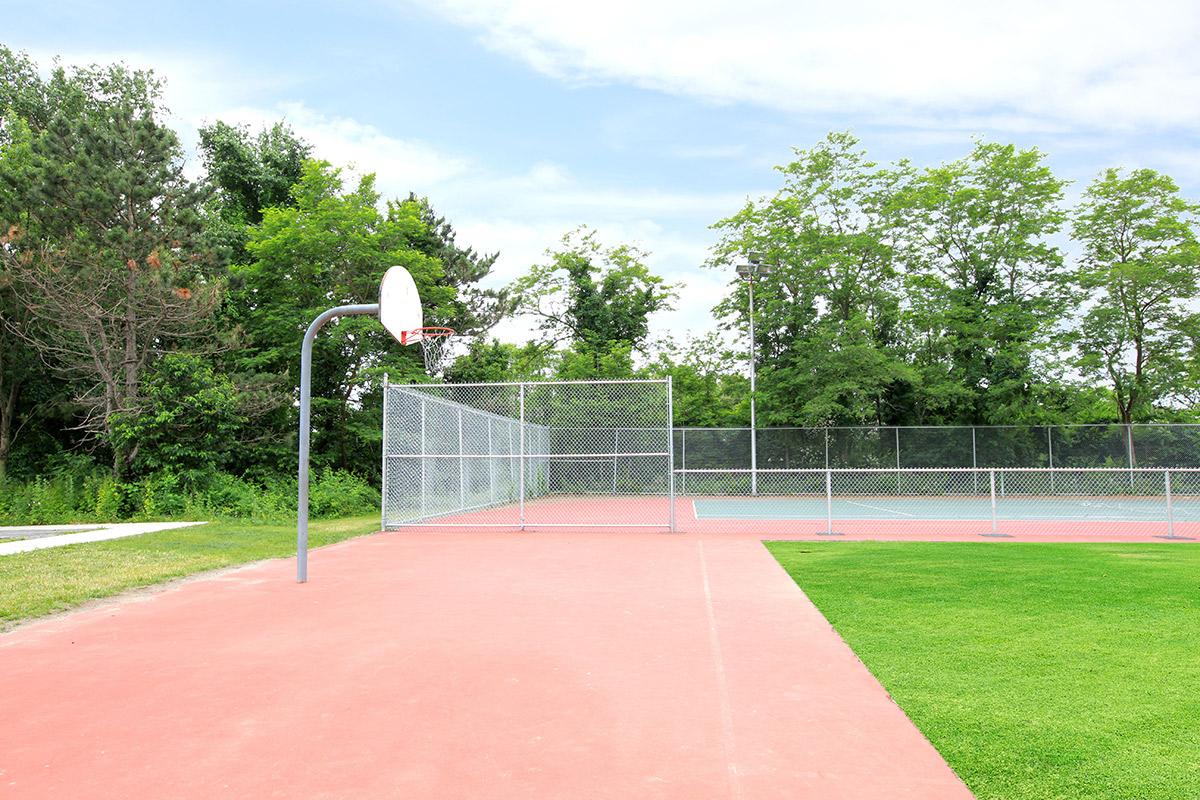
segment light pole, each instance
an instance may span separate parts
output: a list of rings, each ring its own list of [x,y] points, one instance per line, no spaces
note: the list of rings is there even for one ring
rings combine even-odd
[[[756,399],[755,330],[754,285],[756,278],[771,274],[772,267],[763,261],[760,254],[751,252],[747,257],[749,263],[735,266],[737,275],[748,283],[749,303],[749,355],[750,377],[751,481],[751,493],[757,496]]]

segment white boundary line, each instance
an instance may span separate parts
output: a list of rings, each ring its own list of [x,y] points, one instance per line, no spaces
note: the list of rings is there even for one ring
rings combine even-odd
[[[843,499],[843,501],[849,505],[857,506],[870,509],[911,518],[917,518],[917,515],[897,510],[893,508],[877,506]]]

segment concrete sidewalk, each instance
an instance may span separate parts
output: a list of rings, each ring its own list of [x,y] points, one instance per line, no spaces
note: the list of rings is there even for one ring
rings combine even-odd
[[[0,534],[25,535],[32,538],[6,542],[0,537],[0,556],[74,544],[110,540],[160,531],[206,524],[205,522],[151,522],[147,523],[128,523],[32,526],[14,526],[0,527]]]
[[[313,552],[311,583],[295,585],[292,560],[268,562],[19,628],[0,638],[0,674],[22,691],[0,694],[0,796],[24,797],[564,798],[969,798],[970,793],[758,541],[746,536],[466,532],[370,536]]]

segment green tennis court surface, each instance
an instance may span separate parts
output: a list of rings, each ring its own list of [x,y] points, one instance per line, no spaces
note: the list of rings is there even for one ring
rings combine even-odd
[[[750,497],[697,499],[693,501],[696,520],[802,520],[825,519],[831,510],[834,520],[988,520],[993,517],[990,497],[834,497],[829,508],[823,496],[810,497]],[[1006,520],[1148,521],[1165,520],[1168,512],[1164,498],[1115,497],[1111,498],[1024,497],[1020,498],[997,498],[996,517]],[[1174,501],[1172,512],[1176,520],[1200,521],[1200,502],[1190,498],[1184,502]]]

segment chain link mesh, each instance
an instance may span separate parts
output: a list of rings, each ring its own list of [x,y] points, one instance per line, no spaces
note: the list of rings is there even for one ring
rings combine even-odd
[[[756,431],[757,468],[992,468],[1111,467],[1200,468],[1200,424],[1097,424],[1049,426],[915,426],[893,427],[765,428]],[[675,438],[678,465],[699,468],[751,468],[749,428],[680,428]]]
[[[757,494],[751,497],[751,469],[693,469],[680,469],[680,483],[695,500],[696,519],[825,520],[830,532],[838,521],[980,522],[976,531],[1002,534],[1005,528],[1030,532],[1050,524],[1056,532],[1075,522],[1116,533],[1124,532],[1176,536],[1184,529],[1200,533],[1200,469],[1100,468],[977,469],[973,468],[929,469],[758,469]]]
[[[669,527],[673,525],[670,387],[668,381],[616,381],[386,386],[385,393],[384,435],[383,520],[385,529],[417,524],[516,527]]]

